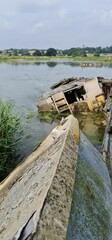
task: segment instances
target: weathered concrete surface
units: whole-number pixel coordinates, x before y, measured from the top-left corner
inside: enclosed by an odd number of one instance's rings
[[[71,211],[68,228],[67,236],[66,240],[112,240],[112,195],[111,182],[107,167],[105,162],[100,154],[94,147],[80,131],[80,133],[79,155],[78,159],[76,175],[72,206]]]
[[[86,99],[86,101],[88,104],[90,110],[92,110],[98,107],[100,103],[101,106],[101,102],[104,102],[104,99],[103,92],[98,83],[98,78],[96,77],[94,78],[93,78],[90,80],[84,82],[84,86],[87,93],[86,96],[87,94]],[[101,99],[100,98],[98,102],[97,96],[98,96],[100,95],[102,96]]]
[[[78,121],[71,115],[66,119],[67,121],[61,126],[56,127],[40,146],[16,169],[12,173],[0,186],[0,239],[5,240],[17,239],[21,240],[28,239],[42,239],[40,240],[49,239],[65,239],[67,229],[68,219],[71,207],[73,187],[74,185],[75,173],[77,162],[77,155],[79,132]]]
[[[64,124],[55,128],[40,146],[19,166],[11,174],[0,186],[0,240],[65,240],[112,240],[112,199],[111,182],[105,161],[100,154],[80,131],[80,143],[79,140],[79,129],[77,120],[73,116],[69,116]],[[77,153],[78,149],[78,141],[79,143],[79,154]],[[79,156],[77,163],[77,155]]]
[[[53,110],[59,112],[63,112],[67,110],[67,108],[70,112],[77,110],[72,106],[75,105],[75,108],[78,103],[78,109],[79,111],[86,110],[87,109],[92,110],[101,108],[102,104],[105,100],[102,84],[103,78],[96,77],[91,79],[85,78],[84,77],[80,78],[73,77],[71,78],[65,79],[61,81],[60,81],[52,86],[51,87],[52,90],[44,93],[42,98],[37,104],[38,107],[40,111],[45,112],[48,110]],[[85,103],[86,102],[87,104],[86,108],[85,110],[83,106],[83,103],[79,104],[80,101]],[[112,80],[109,81],[112,82]]]

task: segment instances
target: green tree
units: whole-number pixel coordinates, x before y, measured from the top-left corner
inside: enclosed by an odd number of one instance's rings
[[[96,51],[94,54],[95,57],[100,57],[100,53]]]
[[[18,50],[18,53],[22,55],[23,56],[30,56],[29,50],[27,49],[22,49]]]
[[[52,48],[49,48],[46,53],[46,56],[56,56],[57,54],[57,53],[56,49]]]
[[[17,49],[14,49],[13,51],[13,55],[16,56],[18,55],[18,53]]]
[[[23,52],[23,56],[30,56],[29,50],[28,49],[24,49]]]
[[[33,54],[33,56],[42,56],[41,51],[40,50],[36,50]]]

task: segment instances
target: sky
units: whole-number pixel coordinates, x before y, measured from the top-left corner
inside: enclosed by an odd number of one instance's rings
[[[112,0],[0,0],[0,49],[18,48],[41,49],[47,49],[51,47],[58,49],[68,49],[74,47],[81,47],[85,46],[94,47],[100,46],[104,47],[112,45]]]

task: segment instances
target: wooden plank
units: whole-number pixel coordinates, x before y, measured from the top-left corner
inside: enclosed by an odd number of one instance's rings
[[[66,104],[65,99],[61,100],[57,102],[56,103],[57,107],[59,107]]]
[[[70,106],[67,101],[65,97],[65,94],[64,97],[66,101],[68,108],[71,113],[72,115],[73,113],[71,109]]]
[[[61,106],[59,109],[59,111],[60,113],[65,111],[69,110],[67,105],[63,105],[65,106]]]
[[[77,81],[78,80],[76,76],[76,78],[72,77],[70,78],[64,79],[56,83],[51,86],[51,89],[54,89],[60,86],[60,85],[64,85],[72,81]]]
[[[60,93],[57,93],[53,95],[52,96],[55,102],[56,101],[57,101],[64,98],[64,96],[63,92],[58,92]]]
[[[59,110],[55,101],[53,97],[52,95],[52,98],[56,109],[59,114]]]
[[[63,92],[59,92],[59,93],[52,95],[52,98],[55,105],[56,109],[58,112],[58,113],[63,112],[67,110],[71,111],[69,112],[72,113],[72,111],[69,105]]]

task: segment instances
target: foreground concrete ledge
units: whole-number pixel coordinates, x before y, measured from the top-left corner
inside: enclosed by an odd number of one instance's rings
[[[79,128],[77,119],[76,119],[71,115],[65,119],[64,124],[57,126],[36,150],[18,166],[0,186],[0,239],[4,240],[19,239],[50,239],[65,239],[72,200],[72,196],[77,162],[77,158],[79,134]]]
[[[70,217],[69,220],[67,235],[66,240],[112,240],[112,190],[111,179],[109,175],[108,169],[104,160],[102,156],[97,150],[89,141],[80,130],[80,141],[78,151],[78,157],[76,175],[75,180],[75,184],[73,194],[73,198]]]

